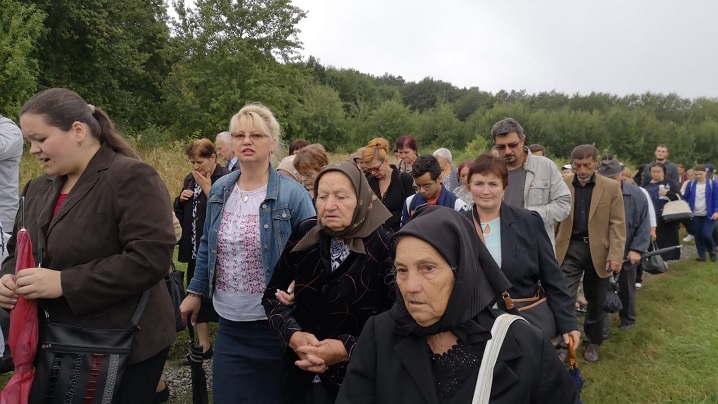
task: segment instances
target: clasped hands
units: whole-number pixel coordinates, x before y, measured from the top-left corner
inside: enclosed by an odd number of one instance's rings
[[[0,278],[0,307],[7,309],[14,309],[18,296],[20,295],[29,300],[42,298],[47,299],[53,299],[61,297],[63,293],[61,282],[61,272],[45,268],[28,268],[20,271],[17,275],[7,274]]]
[[[331,339],[319,340],[311,333],[300,331],[296,331],[290,338],[289,345],[300,359],[294,362],[296,366],[303,370],[315,373],[323,373],[331,366],[338,363],[349,361],[349,355],[342,341],[337,339]]]

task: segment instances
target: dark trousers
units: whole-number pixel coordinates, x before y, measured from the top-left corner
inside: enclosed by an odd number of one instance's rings
[[[692,221],[693,233],[696,247],[699,258],[706,260],[706,250],[712,257],[715,253],[715,247],[713,239],[713,232],[715,228],[716,222],[710,219],[706,216],[695,216]]]
[[[133,364],[127,367],[122,377],[122,380],[118,392],[116,403],[139,404],[149,404],[153,403],[155,392],[171,347],[168,347],[157,354],[141,362]]]
[[[634,324],[636,320],[636,271],[639,266],[638,264],[633,265],[625,264],[620,272],[618,281],[619,287],[619,291],[618,295],[623,307],[623,309],[619,311],[620,326]],[[608,336],[610,329],[610,315],[606,314],[604,322],[604,338]]]
[[[606,297],[608,278],[600,278],[593,266],[589,245],[581,241],[571,240],[561,268],[565,276],[569,294],[575,298],[582,274],[584,295],[587,301],[587,310],[585,315],[584,330],[586,343],[600,344],[603,340],[603,324],[605,315],[603,304]],[[599,268],[602,272],[605,268]]]

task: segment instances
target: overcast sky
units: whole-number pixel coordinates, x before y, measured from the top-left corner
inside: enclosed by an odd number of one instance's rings
[[[418,81],[428,76],[462,87],[477,87],[494,93],[500,90],[526,90],[530,93],[554,90],[570,94],[576,93],[607,92],[621,95],[646,92],[675,93],[685,97],[718,97],[718,0],[605,0],[590,2],[578,0],[431,0],[292,0],[295,5],[309,13],[299,25],[304,57],[314,55],[325,65],[354,69],[375,75],[392,74],[410,81]]]

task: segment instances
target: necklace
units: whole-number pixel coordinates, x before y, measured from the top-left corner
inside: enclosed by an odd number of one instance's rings
[[[247,193],[241,192],[241,199],[243,203],[246,203],[248,201],[249,197],[249,195]]]

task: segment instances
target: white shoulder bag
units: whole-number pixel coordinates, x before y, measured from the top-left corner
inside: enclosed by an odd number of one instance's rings
[[[527,321],[519,316],[508,314],[501,314],[495,321],[491,330],[492,338],[487,342],[480,367],[474,394],[472,404],[488,404],[490,396],[493,379],[493,370],[508,329],[513,322],[518,320]]]

